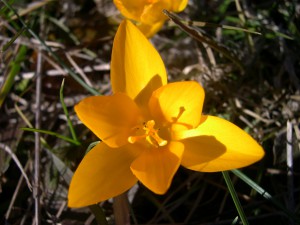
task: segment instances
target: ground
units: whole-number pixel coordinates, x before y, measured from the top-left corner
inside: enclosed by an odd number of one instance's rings
[[[41,224],[98,224],[90,208],[71,209],[66,206],[69,183],[73,173],[90,143],[98,140],[76,117],[73,107],[80,99],[92,94],[76,81],[76,76],[105,96],[111,93],[109,79],[112,42],[117,28],[122,18],[112,1],[106,0],[47,1],[1,0],[0,5],[0,193],[0,224],[31,224],[35,217],[34,209],[36,205],[31,191],[21,171],[28,176],[28,182],[32,184],[37,166],[34,162],[38,150],[40,155],[38,164],[41,172],[40,187],[40,214]],[[206,93],[204,113],[218,116],[228,119],[252,135],[264,148],[266,154],[262,161],[241,170],[243,174],[251,178],[255,187],[245,183],[239,174],[230,172],[237,193],[250,224],[299,224],[299,202],[300,88],[300,45],[300,4],[296,1],[264,1],[230,0],[218,1],[190,0],[186,9],[178,15],[185,21],[193,21],[182,30],[177,22],[168,21],[160,32],[150,39],[161,55],[168,70],[169,81],[195,80],[201,83]],[[162,196],[155,195],[140,184],[130,194],[131,222],[137,224],[240,224],[235,219],[238,215],[221,173],[197,173],[180,167],[167,194]],[[72,138],[59,92],[64,78],[63,99],[80,145],[63,137]],[[110,225],[114,223],[114,218],[111,200],[100,204]],[[40,133],[41,148],[35,149],[36,140],[33,131],[21,128],[41,128],[49,133]],[[242,28],[257,34],[220,26],[227,25]],[[36,72],[41,74],[41,79],[37,79]],[[210,22],[204,25],[196,22]]]

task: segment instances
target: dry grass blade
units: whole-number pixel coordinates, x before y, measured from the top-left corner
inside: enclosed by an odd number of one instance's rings
[[[88,78],[86,74],[84,72],[78,65],[71,56],[71,54],[67,53],[66,52],[66,56],[69,61],[73,67],[74,67],[76,71],[82,78],[90,87],[93,87],[92,83]]]
[[[19,16],[23,16],[29,14],[29,13],[38,9],[42,7],[52,1],[54,0],[42,0],[40,1],[36,1],[29,4],[28,5],[25,9],[23,9],[18,12]],[[15,15],[10,18],[12,20],[19,18]]]
[[[9,147],[9,146],[6,145],[2,143],[0,143],[0,149],[1,149],[8,153],[12,158],[18,167],[26,181],[28,187],[31,192],[32,190],[32,186],[26,173],[25,172],[25,171],[22,165],[15,154],[12,151]]]
[[[238,66],[240,70],[244,71],[243,65],[239,59],[232,53],[226,48],[203,34],[195,28],[185,24],[182,21],[182,19],[173,13],[169,12],[165,9],[164,12],[171,20],[192,37],[202,43],[205,43],[215,50],[222,54],[233,62]]]
[[[215,24],[207,22],[195,21],[186,21],[188,22],[182,21],[184,24],[196,26],[201,27],[206,27],[219,28],[233,30],[241,31],[243,32],[250,33],[258,35],[261,35],[261,33],[238,27],[231,26],[227,25],[223,25]]]
[[[21,186],[23,182],[24,178],[24,176],[21,176],[15,189],[14,193],[12,197],[8,208],[5,214],[5,219],[8,220],[10,216],[12,210],[18,194],[20,192]],[[29,161],[28,161],[25,166],[24,171],[26,171],[28,169],[29,165]]]

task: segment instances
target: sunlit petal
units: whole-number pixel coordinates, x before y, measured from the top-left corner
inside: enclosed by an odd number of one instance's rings
[[[247,166],[261,159],[264,154],[262,147],[249,135],[235,125],[223,119],[212,116],[203,116],[201,119],[201,123],[195,130],[184,131],[177,135],[177,139],[185,139],[181,141],[185,146],[185,150],[182,161],[182,165],[189,169],[204,172],[214,172],[234,169]]]
[[[148,188],[152,191],[158,194],[164,194],[170,186],[172,179],[178,168],[180,164],[181,159],[183,152],[183,147],[182,143],[178,142],[172,142],[164,147],[155,148],[147,149],[131,164],[131,169],[135,176]]]
[[[111,149],[103,143],[100,143],[93,148],[84,158],[75,172],[70,185],[68,197],[68,203],[69,207],[81,207],[98,203],[120,194],[124,192],[134,185],[137,181],[136,177],[132,173],[130,169],[130,165],[140,152],[139,150],[135,149],[133,145],[127,145],[118,149]]]
[[[128,143],[127,139],[131,132],[132,132],[132,128],[136,126],[140,121],[141,115],[139,109],[133,100],[132,100],[126,95],[121,93],[117,93],[111,96],[94,96],[83,99],[79,104],[75,106],[75,110],[80,120],[95,134],[104,142],[112,148],[119,147],[123,145]]]
[[[190,129],[195,127],[199,124],[201,116],[202,108],[204,100],[204,91],[202,87],[196,82],[192,81],[187,81],[185,82],[177,82],[168,84],[162,87],[155,91],[151,97],[149,104],[149,107],[154,118],[160,121],[167,121],[168,123],[172,123],[183,124],[186,128]]]
[[[163,61],[158,53],[155,49],[142,33],[140,32],[138,28],[129,21],[125,20],[121,24],[116,34],[113,46],[111,69],[111,80],[113,92],[124,92],[133,99],[140,105],[143,105],[148,102],[152,92],[161,86],[167,83],[167,76]]]

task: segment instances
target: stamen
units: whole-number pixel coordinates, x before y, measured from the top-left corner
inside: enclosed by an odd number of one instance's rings
[[[145,123],[143,123],[143,129],[145,132],[145,134],[134,136],[129,136],[128,138],[128,142],[132,144],[139,140],[145,139],[152,145],[156,147],[161,147],[167,145],[168,142],[160,137],[159,137],[158,133],[159,129],[156,129],[154,128],[155,122],[154,120],[150,120]]]
[[[147,135],[142,135],[140,136],[129,136],[128,138],[128,142],[132,144],[139,140],[143,139],[147,137]]]

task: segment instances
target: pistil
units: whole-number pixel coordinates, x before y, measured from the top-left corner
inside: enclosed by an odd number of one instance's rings
[[[129,136],[128,138],[128,142],[133,144],[134,143],[139,140],[145,139],[152,145],[156,147],[161,147],[167,145],[167,140],[162,139],[158,134],[159,129],[155,129],[154,126],[155,126],[155,122],[154,120],[150,120],[145,123],[144,124],[143,128],[144,132],[144,134],[135,136]]]

